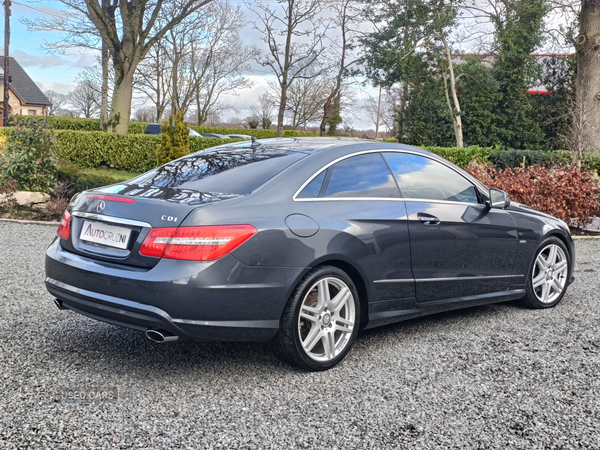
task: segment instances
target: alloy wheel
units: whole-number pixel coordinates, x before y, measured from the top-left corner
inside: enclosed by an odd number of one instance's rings
[[[545,304],[554,302],[561,294],[566,286],[568,269],[568,260],[566,255],[562,248],[555,244],[550,244],[540,251],[536,259],[534,268],[532,272],[532,283],[533,291],[538,300]]]
[[[319,280],[314,284],[303,299],[298,318],[298,331],[302,347],[307,356],[317,362],[327,362],[332,360],[342,353],[350,341],[355,325],[356,317],[355,302],[351,289],[344,281],[336,277],[327,277]]]

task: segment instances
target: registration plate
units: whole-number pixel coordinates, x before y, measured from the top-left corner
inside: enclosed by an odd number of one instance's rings
[[[85,220],[80,235],[80,240],[96,243],[111,247],[122,249],[126,249],[130,238],[131,230],[127,228],[95,222]]]

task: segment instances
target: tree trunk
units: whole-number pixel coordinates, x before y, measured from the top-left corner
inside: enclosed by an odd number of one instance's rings
[[[283,126],[285,110],[286,105],[287,101],[287,85],[282,83],[281,88],[281,95],[278,115],[277,130],[277,137],[283,137]]]
[[[109,52],[107,47],[103,41],[102,46],[101,60],[102,68],[102,76],[101,97],[101,101],[100,122],[99,126],[100,130],[104,131],[106,123],[108,119],[108,97],[109,61]]]
[[[397,138],[398,142],[402,142],[404,135],[404,111],[406,107],[406,99],[408,95],[408,82],[403,80],[402,86],[402,90],[399,109],[397,115],[397,121],[398,127]]]
[[[156,104],[156,122],[160,124],[160,122],[164,108],[165,107],[161,107],[161,81],[162,73],[160,65],[160,50],[161,48],[159,44],[157,47],[157,51],[156,62],[157,60],[156,69],[156,93],[157,97]]]
[[[132,64],[127,72],[122,67],[114,69],[118,74],[116,77],[111,106],[110,120],[112,129],[110,131],[122,134],[128,133],[129,124],[131,112],[131,106],[133,87],[133,78],[136,65]]]
[[[461,110],[456,91],[455,77],[452,58],[450,49],[444,36],[440,35],[445,48],[450,82],[450,91],[453,102],[451,106],[446,78],[444,76],[444,83],[447,102],[452,119],[456,139],[457,147],[463,147],[463,134],[462,125]]]
[[[600,0],[582,0],[579,19],[580,25],[580,33],[577,38],[575,45],[578,60],[577,64],[576,95],[576,107],[581,109],[585,117],[585,121],[579,131],[582,135],[574,138],[580,140],[586,150],[595,153],[600,152],[600,106]],[[573,127],[573,132],[575,133],[578,127]]]

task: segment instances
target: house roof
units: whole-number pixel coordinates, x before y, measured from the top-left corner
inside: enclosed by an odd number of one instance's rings
[[[9,57],[9,74],[12,79],[10,86],[25,103],[25,104],[48,105],[50,101],[36,84],[13,57]],[[4,57],[0,57],[0,68],[2,71],[2,75],[4,72]],[[1,77],[0,84],[4,81]]]

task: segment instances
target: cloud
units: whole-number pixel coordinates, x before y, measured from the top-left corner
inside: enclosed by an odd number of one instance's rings
[[[77,83],[59,82],[43,81],[41,82],[36,82],[36,83],[44,93],[49,90],[53,90],[59,93],[66,94],[73,90]]]
[[[63,56],[39,55],[34,54],[21,50],[15,50],[10,53],[19,63],[22,67],[35,67],[45,69],[60,67],[75,68],[83,69],[86,66],[93,65],[96,61],[96,56],[95,52],[89,51],[83,51],[75,53],[69,53]]]
[[[42,56],[36,55],[20,50],[15,50],[10,53],[19,63],[22,66],[27,67],[35,67],[48,68],[60,66],[69,66],[70,62],[66,58],[55,56],[48,56],[50,55]]]

